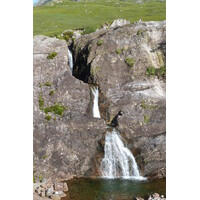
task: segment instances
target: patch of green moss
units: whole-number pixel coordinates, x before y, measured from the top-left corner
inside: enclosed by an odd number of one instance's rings
[[[53,91],[52,89],[49,93],[49,96],[53,96],[55,93],[54,89]]]
[[[146,71],[146,73],[148,76],[152,75],[156,75],[156,68],[154,67],[148,67]]]
[[[44,99],[41,93],[39,95],[39,101],[38,99],[39,103],[39,108],[42,110],[44,106]]]
[[[54,117],[54,121],[56,121],[56,117]]]
[[[121,48],[117,48],[119,49],[116,49],[115,53],[116,51],[116,55],[117,53],[118,55],[122,53],[122,49]]]
[[[52,53],[48,54],[47,59],[54,59],[57,55],[57,54],[54,50]]]
[[[51,87],[52,83],[51,82],[47,82],[43,85],[46,86]]]
[[[58,104],[59,103],[55,103],[54,106],[52,106],[44,108],[44,111],[46,114],[50,112],[51,113],[52,113],[62,116],[64,112],[64,110],[68,109],[62,105]]]
[[[144,115],[144,123],[148,123],[150,120],[150,116],[148,115]]]
[[[42,88],[42,84],[40,83],[39,82],[39,87]]]
[[[99,39],[97,43],[97,46],[101,46],[103,44],[103,40],[101,39]]]
[[[133,66],[135,62],[136,61],[132,58],[126,58],[126,60],[125,61],[128,66],[133,67]]]
[[[163,66],[159,68],[156,68],[152,66],[150,67],[148,67],[146,71],[146,75],[151,76],[152,75],[153,76],[157,75],[157,76],[165,78],[166,76],[166,66]]]
[[[100,67],[98,66],[94,67],[91,67],[90,72],[94,77],[100,70]]]
[[[46,115],[45,118],[48,122],[51,118],[51,116],[50,115]]]
[[[153,110],[157,107],[155,105],[151,105],[147,104],[147,103],[144,99],[140,104],[140,106],[144,109],[148,109]]]

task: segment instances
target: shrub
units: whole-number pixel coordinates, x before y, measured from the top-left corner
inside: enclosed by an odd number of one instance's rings
[[[47,59],[54,59],[57,55],[57,54],[54,50],[52,53],[48,54]]]
[[[135,60],[131,58],[126,58],[126,60],[125,61],[128,66],[133,67],[133,66],[135,62]]]
[[[101,46],[103,44],[103,40],[101,39],[99,39],[97,43],[97,46]]]

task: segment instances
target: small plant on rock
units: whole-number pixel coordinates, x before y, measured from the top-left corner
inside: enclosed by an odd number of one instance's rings
[[[38,102],[39,100],[39,108],[42,110],[44,106],[44,99],[41,93],[40,92],[39,98]]]
[[[148,123],[150,120],[150,116],[149,115],[145,115],[144,118],[144,123]]]
[[[133,66],[135,62],[136,61],[132,58],[126,58],[125,63],[126,61],[126,63],[129,67],[133,67]]]
[[[49,92],[49,96],[51,96],[55,94],[55,92],[56,91],[52,90]]]
[[[102,39],[98,40],[97,45],[97,46],[101,46],[103,44],[103,40]]]
[[[118,55],[122,53],[122,49],[121,48],[117,48],[119,49],[116,49],[115,53],[116,51],[116,55],[117,53]]]
[[[50,115],[46,115],[45,118],[48,122],[51,118],[51,116]]]
[[[57,54],[54,50],[52,53],[48,54],[47,59],[54,59],[57,55]]]
[[[44,85],[50,87],[51,87],[52,83],[47,81],[47,83],[46,81]]]

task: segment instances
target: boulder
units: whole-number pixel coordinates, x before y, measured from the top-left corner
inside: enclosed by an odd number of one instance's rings
[[[34,39],[33,71],[34,83],[33,93],[34,99],[33,137],[34,159],[34,173],[35,177],[39,177],[47,178],[50,182],[69,179],[68,178],[73,175],[80,176],[89,175],[92,173],[92,169],[94,156],[99,146],[98,141],[102,138],[106,128],[105,120],[101,119],[96,119],[92,117],[91,108],[91,93],[88,84],[72,76],[68,62],[68,48],[67,43],[63,40],[59,40],[55,38],[51,38],[44,36],[35,36]]]
[[[99,105],[102,118],[108,123],[115,124],[123,137],[126,141],[129,148],[133,153],[136,158],[138,164],[142,175],[149,176],[155,172],[165,168],[166,157],[165,153],[166,149],[165,145],[166,125],[166,31],[166,21],[159,22],[139,22],[106,30],[101,30],[97,32],[82,36],[76,40],[73,47],[74,59],[74,68],[73,75],[86,83],[98,85],[100,93],[99,96]],[[119,111],[122,111],[123,115],[118,115]]]

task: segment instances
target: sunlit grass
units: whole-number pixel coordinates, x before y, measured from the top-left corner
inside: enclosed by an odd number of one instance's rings
[[[145,2],[144,4],[137,4],[130,1],[125,2],[121,1],[114,0],[110,2],[103,0],[92,2],[85,1],[83,2],[74,2],[67,0],[63,0],[63,2],[61,3],[54,4],[54,6],[45,6],[35,7],[33,11],[33,15],[34,35],[49,35],[62,32],[68,29],[86,29],[87,33],[95,30],[99,27],[106,22],[111,23],[114,19],[121,18],[126,19],[132,22],[142,19],[142,21],[158,21],[166,19],[166,3],[153,0],[149,2]]]

